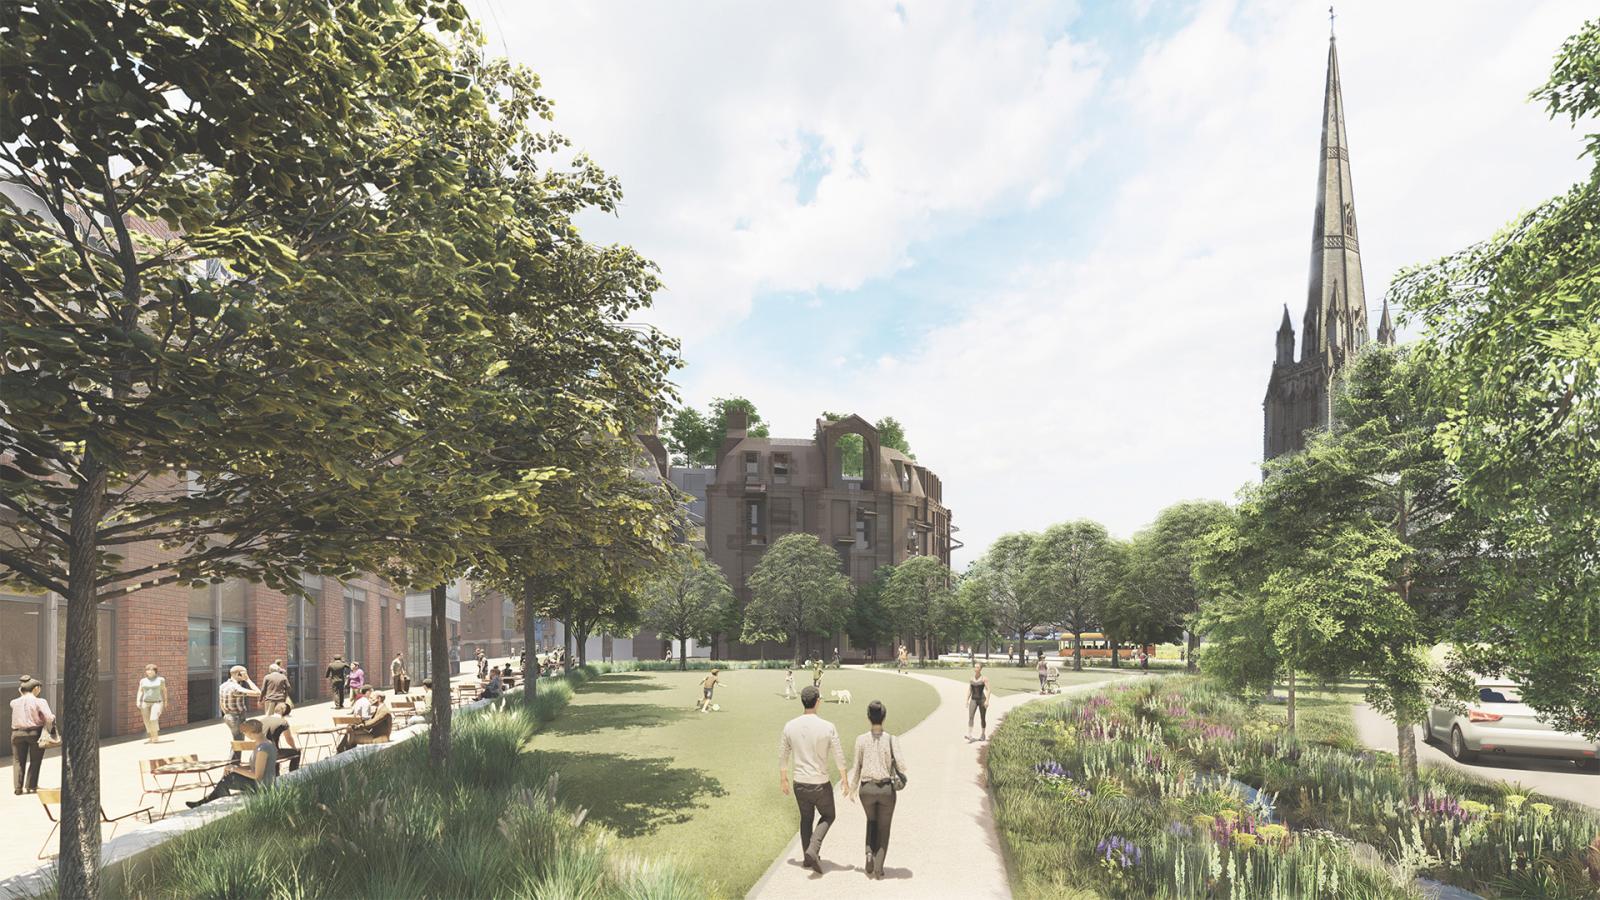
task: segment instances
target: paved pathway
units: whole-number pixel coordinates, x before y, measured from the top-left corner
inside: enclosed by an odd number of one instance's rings
[[[1523,757],[1480,757],[1481,762],[1463,765],[1449,757],[1442,748],[1422,741],[1425,729],[1419,725],[1417,746],[1419,763],[1449,766],[1483,778],[1500,779],[1520,784],[1539,793],[1600,809],[1600,774],[1578,772],[1570,762]],[[1392,722],[1365,704],[1355,704],[1354,717],[1359,739],[1373,749],[1393,753],[1397,747],[1397,736]]]
[[[913,673],[907,676],[923,681],[940,693],[940,704],[928,717],[901,737],[910,783],[897,799],[883,882],[871,882],[864,876],[865,818],[859,803],[845,799],[835,787],[837,817],[822,847],[823,874],[802,867],[798,833],[749,893],[749,898],[816,898],[822,896],[870,896],[874,898],[1009,898],[1011,893],[980,760],[985,743],[966,741],[966,684],[950,679]],[[990,733],[1007,712],[1039,695],[1014,694],[992,699],[989,710]],[[1115,678],[1065,689],[1063,693],[1097,689]],[[893,713],[890,709],[889,728],[893,732]]]

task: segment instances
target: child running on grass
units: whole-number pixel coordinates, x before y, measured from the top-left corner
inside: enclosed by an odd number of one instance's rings
[[[699,710],[704,713],[711,711],[713,692],[719,681],[719,669],[713,668],[708,676],[702,680],[701,685],[703,696],[699,704]]]
[[[785,699],[792,699],[794,695],[794,670],[792,666],[786,669],[785,684]]]

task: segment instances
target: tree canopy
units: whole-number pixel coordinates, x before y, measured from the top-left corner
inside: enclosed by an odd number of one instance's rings
[[[728,414],[735,411],[744,412],[748,419],[747,434],[751,437],[763,438],[769,436],[769,426],[760,416],[753,402],[741,396],[715,398],[705,413],[686,405],[670,413],[665,431],[667,447],[678,464],[709,466],[716,464],[716,454],[726,436]]]
[[[801,639],[814,635],[824,635],[843,625],[848,615],[852,589],[850,581],[840,570],[840,554],[809,533],[793,533],[779,538],[762,556],[747,581],[752,597],[745,609],[744,640],[753,641],[763,639],[792,640],[794,660],[800,660]]]

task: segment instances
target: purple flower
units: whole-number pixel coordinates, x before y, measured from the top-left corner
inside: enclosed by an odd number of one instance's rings
[[[1034,771],[1042,777],[1052,779],[1071,779],[1070,771],[1065,770],[1059,763],[1053,760],[1047,760],[1034,766]]]
[[[1124,869],[1139,864],[1142,860],[1142,850],[1132,841],[1117,835],[1113,835],[1101,840],[1096,848],[1096,852],[1106,862]]]

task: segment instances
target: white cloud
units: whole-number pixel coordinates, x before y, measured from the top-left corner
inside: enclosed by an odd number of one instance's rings
[[[1087,515],[1126,535],[1171,501],[1226,496],[1256,473],[1265,385],[1281,303],[1298,323],[1304,305],[1328,22],[1315,5],[1201,0],[1175,34],[1141,48],[1131,69],[1112,69],[1106,51],[1082,37],[1045,40],[1074,15],[1071,7],[909,3],[904,24],[891,3],[794,5],[535,4],[501,16],[514,54],[537,67],[559,104],[557,124],[624,181],[630,201],[599,233],[630,242],[662,263],[671,290],[652,319],[687,338],[686,394],[695,401],[735,389],[754,398],[779,435],[807,435],[817,410],[851,408],[873,418],[891,413],[905,423],[917,455],[940,474],[969,548],[979,550],[1001,532]],[[1341,4],[1339,49],[1368,295],[1375,307],[1395,269],[1460,248],[1581,177],[1577,137],[1525,99],[1546,78],[1553,53],[1593,9],[1579,0],[1439,2]],[[910,251],[920,239],[984,227],[984,219],[1082,194],[1097,161],[1118,174],[1106,205],[1086,210],[1092,236],[1016,272],[995,261],[993,283],[967,297],[960,315],[884,359],[831,345],[791,361],[695,355],[707,333],[745,316],[758,293],[846,290],[919,264]],[[800,204],[793,175],[806,150],[800,134],[815,136],[830,163],[811,204]]]

